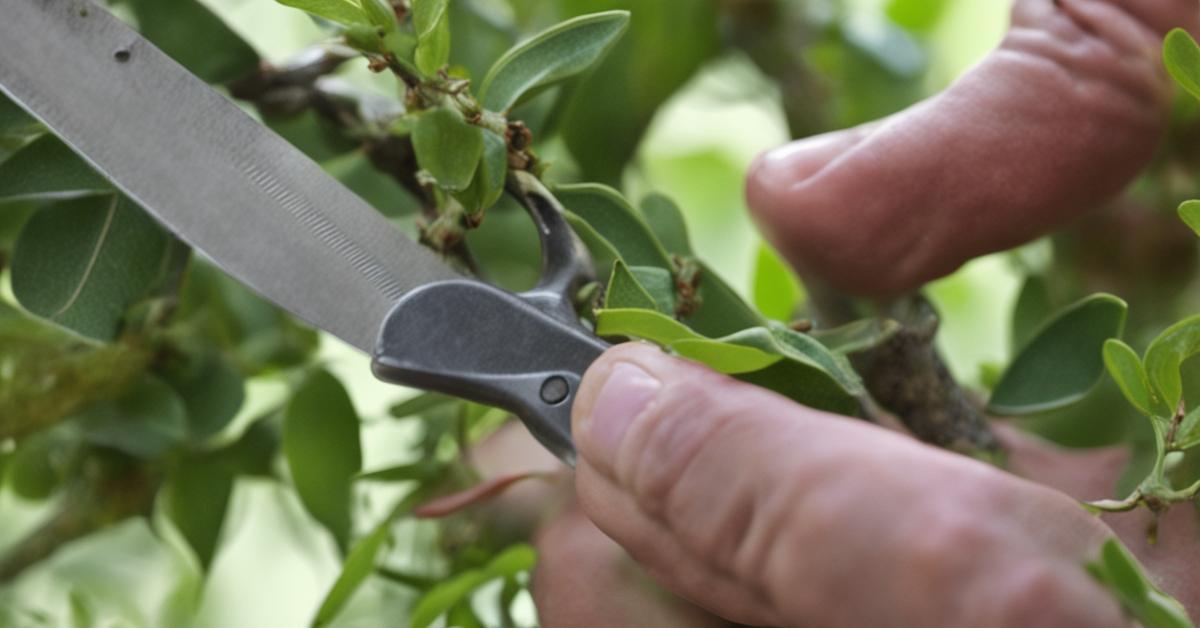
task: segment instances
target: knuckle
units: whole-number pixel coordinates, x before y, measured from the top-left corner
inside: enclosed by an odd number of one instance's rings
[[[709,378],[700,377],[671,382],[661,394],[654,407],[644,419],[639,436],[642,441],[625,468],[625,477],[641,509],[650,516],[663,517],[672,494],[678,486],[686,482],[686,474],[694,459],[727,419],[715,406],[705,383]]]

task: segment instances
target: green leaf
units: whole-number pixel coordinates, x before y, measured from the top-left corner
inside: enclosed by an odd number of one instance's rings
[[[63,199],[89,195],[112,193],[113,187],[57,137],[47,134],[23,148],[0,166],[0,201],[12,201],[30,199]]]
[[[1166,68],[1179,85],[1196,98],[1200,98],[1200,47],[1187,31],[1181,28],[1177,28],[1168,33],[1164,41],[1163,56]]]
[[[195,443],[200,443],[220,433],[238,413],[245,398],[245,383],[243,378],[224,355],[214,351],[204,351],[198,355],[188,356],[165,374],[167,380],[183,399],[187,409],[190,439]]]
[[[162,380],[154,376],[147,375],[117,399],[104,401],[90,407],[73,418],[84,428],[86,439],[92,443],[112,448],[142,459],[154,459],[187,440],[186,408],[176,392]]]
[[[509,50],[490,69],[479,90],[479,99],[487,109],[504,113],[533,94],[582,73],[590,68],[605,55],[628,26],[630,13],[623,11],[609,11],[588,15],[580,16],[554,26]]]
[[[1146,352],[1144,362],[1148,377],[1166,405],[1172,412],[1180,403],[1183,393],[1183,385],[1179,369],[1186,360],[1200,352],[1200,316],[1194,316],[1178,323],[1167,329],[1151,343]]]
[[[1139,620],[1144,628],[1195,628],[1185,609],[1180,602],[1158,590],[1151,590],[1147,595],[1145,608]]]
[[[1049,294],[1044,277],[1037,275],[1031,275],[1026,278],[1019,293],[1012,317],[1011,327],[1012,341],[1011,345],[1015,353],[1024,348],[1039,329],[1052,314],[1052,308]]]
[[[323,601],[313,621],[313,627],[326,626],[335,619],[349,600],[361,585],[374,570],[378,554],[387,541],[390,528],[395,519],[412,505],[406,500],[398,506],[364,538],[357,543],[347,557],[343,565],[342,571]]]
[[[361,473],[358,477],[359,480],[388,483],[414,481],[423,483],[441,476],[445,468],[443,464],[435,460],[423,459],[417,462],[380,469],[375,471]]]
[[[704,337],[671,318],[650,310],[602,310],[597,313],[597,334],[603,336],[619,335],[645,339],[656,343],[681,356],[701,362],[718,371],[729,374],[742,374],[763,370],[784,359],[825,374],[843,393],[843,397],[863,394],[862,383],[844,358],[833,354],[816,340],[785,328],[769,329],[760,327],[746,330],[718,339]]]
[[[676,311],[675,298],[676,287],[674,278],[668,270],[656,267],[633,266],[628,268],[629,272],[651,297],[655,308],[659,312],[669,316],[674,316]]]
[[[391,407],[389,413],[395,418],[401,419],[421,414],[435,408],[457,402],[456,398],[443,394],[426,392]]]
[[[834,328],[813,330],[809,335],[818,341],[835,354],[848,355],[877,347],[886,342],[903,327],[897,322],[889,319],[872,318],[858,321]]]
[[[389,0],[361,0],[363,12],[371,24],[382,29],[386,32],[391,32],[397,30],[396,14]]]
[[[693,256],[689,234],[683,213],[676,203],[666,196],[661,194],[650,194],[643,198],[640,208],[642,215],[652,231],[662,245],[669,253],[683,257]]]
[[[673,319],[653,311],[637,309],[598,310],[596,332],[597,336],[627,336],[641,338],[662,345],[667,346],[683,340],[704,340],[705,337],[693,331],[683,324]]]
[[[1180,424],[1175,441],[1175,446],[1182,450],[1186,450],[1200,445],[1200,406],[1197,406],[1184,417]]]
[[[617,252],[621,260],[629,266],[652,266],[672,271],[673,267],[670,257],[654,235],[645,221],[629,204],[619,192],[607,186],[596,184],[561,185],[554,189],[554,194],[566,209],[583,220]]]
[[[470,185],[484,151],[484,131],[480,127],[470,124],[457,111],[447,108],[438,108],[421,114],[417,120],[412,139],[419,165],[433,176],[442,188],[451,191],[463,191]]]
[[[1164,416],[1156,410],[1148,379],[1140,358],[1132,348],[1122,341],[1114,338],[1105,342],[1103,349],[1104,363],[1109,373],[1130,403],[1146,416]]]
[[[759,246],[755,268],[752,292],[755,305],[761,313],[769,318],[788,323],[793,319],[798,302],[803,298],[803,289],[791,270],[767,244],[763,243]]]
[[[1183,203],[1178,210],[1181,219],[1200,236],[1200,200],[1192,200]]]
[[[298,494],[309,513],[329,530],[343,550],[348,546],[352,523],[351,517],[352,483],[362,466],[362,458],[359,434],[359,418],[348,394],[339,381],[324,370],[313,372],[303,383],[289,402],[284,416],[283,449]]]
[[[663,103],[688,82],[706,61],[727,50],[721,27],[723,23],[721,5],[710,0],[680,0],[649,2],[643,0],[561,0],[561,4],[578,11],[622,8],[632,11],[629,32],[613,48],[595,70],[579,80],[563,114],[561,131],[566,144],[580,167],[583,180],[617,184],[641,142],[644,133]]]
[[[470,570],[460,573],[453,578],[434,587],[418,600],[412,614],[411,628],[426,628],[440,617],[461,603],[468,600],[470,595],[484,584],[496,579],[509,577],[522,572],[531,570],[535,566],[537,557],[535,550],[527,545],[518,545],[509,548],[497,556],[482,569]]]
[[[683,320],[692,328],[706,335],[716,337],[733,333],[749,328],[766,325],[766,320],[745,301],[733,288],[728,285],[712,267],[699,262],[700,276],[697,294],[701,306]]]
[[[348,26],[353,25],[370,25],[369,20],[359,4],[351,0],[276,0],[281,4],[302,10],[319,17]]]
[[[568,210],[564,210],[564,216],[572,229],[588,250],[599,276],[610,275],[612,269],[616,262],[622,259],[620,253],[617,248],[581,217]]]
[[[907,29],[920,32],[928,31],[937,25],[949,4],[949,0],[890,0],[887,4],[885,10],[888,17],[895,23]]]
[[[130,5],[137,19],[139,31],[156,46],[201,79],[209,83],[222,84],[247,76],[258,68],[259,57],[256,51],[199,0],[131,0]]]
[[[677,355],[705,364],[716,371],[727,374],[739,374],[760,371],[782,360],[780,355],[769,353],[752,346],[744,346],[735,342],[724,342],[705,338],[701,339],[680,340],[668,346]]]
[[[88,337],[104,341],[116,339],[125,312],[145,297],[164,280],[174,251],[173,240],[159,225],[124,197],[113,195],[90,197],[63,202],[41,209],[27,222],[16,243],[12,266],[12,288],[21,305],[31,312]]]
[[[66,471],[64,463],[70,460],[72,445],[60,431],[52,430],[38,433],[22,440],[8,461],[5,478],[15,494],[27,500],[41,501],[53,494],[62,483]]]
[[[207,571],[215,555],[233,487],[233,475],[227,467],[216,460],[199,458],[182,461],[168,476],[165,487],[165,508],[168,516],[179,530],[195,553],[202,569]]]
[[[45,131],[44,127],[21,107],[0,92],[0,160],[3,160],[3,151],[15,149],[28,139]]]
[[[1127,306],[1124,301],[1110,295],[1093,295],[1067,308],[1043,326],[1011,364],[997,385],[988,405],[989,411],[1003,415],[1025,415],[1066,406],[1084,397],[1094,386],[1104,371],[1103,346],[1106,340],[1120,336],[1124,328]]]
[[[604,308],[609,309],[634,309],[657,310],[656,302],[646,289],[637,280],[623,262],[617,261],[614,266],[605,294]]]
[[[470,186],[462,193],[455,196],[463,205],[468,214],[475,214],[487,210],[495,204],[503,193],[508,171],[508,146],[503,137],[489,130],[483,130],[484,147],[483,152]]]
[[[280,368],[289,368],[306,364],[319,343],[319,335],[310,327],[299,323],[295,319],[212,266],[200,260],[195,260],[191,267],[176,316],[203,331],[204,337],[227,354],[242,374],[253,375]]]
[[[1126,599],[1139,601],[1145,598],[1152,587],[1143,574],[1135,558],[1116,539],[1109,539],[1101,548],[1101,561],[1111,586]]]
[[[447,7],[450,0],[413,0],[413,23],[417,37],[416,62],[418,69],[428,75],[434,75],[447,64],[450,53],[451,34]]]

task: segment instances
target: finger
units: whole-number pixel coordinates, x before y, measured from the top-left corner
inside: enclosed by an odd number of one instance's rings
[[[727,618],[750,623],[835,625],[955,625],[1004,626],[1027,615],[1031,603],[1042,604],[1048,612],[1032,625],[1066,625],[1086,619],[1089,625],[1117,625],[1118,609],[1079,567],[1108,531],[1065,496],[1000,473],[980,463],[928,447],[882,429],[798,406],[776,395],[667,356],[652,348],[628,345],[611,350],[589,372],[577,399],[574,431],[580,454],[576,483],[580,504],[598,527],[624,547],[667,587]],[[829,605],[829,599],[852,599],[854,604]]]
[[[747,190],[749,204],[769,237],[802,273],[819,277],[845,291],[875,296],[893,296],[948,273],[975,256],[1016,246],[1063,224],[1118,193],[1150,159],[1166,123],[1172,87],[1158,60],[1162,34],[1171,26],[1198,27],[1200,6],[1195,0],[1017,0],[1012,28],[1000,47],[945,92],[871,127],[808,140],[763,155],[751,170]]]

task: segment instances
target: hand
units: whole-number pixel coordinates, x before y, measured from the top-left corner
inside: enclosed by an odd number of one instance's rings
[[[887,298],[949,273],[973,257],[1022,244],[1098,206],[1127,185],[1149,160],[1166,126],[1173,88],[1160,63],[1163,34],[1175,26],[1200,32],[1200,13],[1197,0],[1016,0],[1012,27],[999,48],[942,94],[882,121],[797,142],[763,155],[752,169],[747,188],[748,201],[765,233],[801,272],[849,292]]]
[[[579,502],[591,520],[624,548],[664,586],[720,615],[743,623],[790,626],[1124,626],[1117,604],[1081,567],[1111,532],[1066,495],[871,425],[798,406],[780,397],[646,347],[633,345],[613,349],[589,372],[576,403],[575,437],[581,454],[575,483]]]

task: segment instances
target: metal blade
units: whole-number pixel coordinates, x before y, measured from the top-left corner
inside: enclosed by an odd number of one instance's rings
[[[458,276],[435,255],[405,237],[379,214],[287,142],[262,126],[106,11],[87,0],[0,0],[0,88],[49,126],[73,148],[180,237],[216,261],[225,270],[300,318],[370,352],[388,311],[402,294],[419,285]]]

